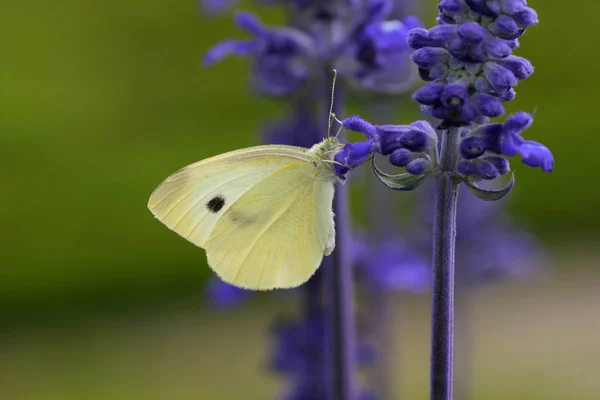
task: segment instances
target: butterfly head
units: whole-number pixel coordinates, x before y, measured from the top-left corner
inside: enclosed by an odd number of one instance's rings
[[[343,147],[339,142],[338,137],[328,137],[321,142],[316,144],[309,150],[309,154],[310,154],[318,161],[329,160],[333,160],[334,155]]]

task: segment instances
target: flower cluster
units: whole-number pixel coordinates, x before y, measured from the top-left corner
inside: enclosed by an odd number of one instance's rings
[[[504,156],[510,157],[520,154],[524,164],[550,172],[554,167],[554,158],[549,149],[540,143],[523,139],[520,133],[532,124],[533,116],[521,111],[509,117],[505,123],[488,123],[490,118],[504,115],[503,102],[511,100],[515,97],[514,85],[533,74],[533,66],[525,59],[512,55],[512,50],[518,46],[518,38],[529,27],[537,23],[536,12],[526,6],[526,0],[442,0],[439,4],[439,25],[429,30],[415,28],[407,34],[408,45],[417,50],[411,56],[419,68],[421,78],[430,83],[418,90],[413,97],[419,102],[424,113],[441,120],[438,130],[456,129],[460,135],[460,158],[455,171],[470,183],[493,179],[508,172],[511,166]],[[367,141],[347,144],[335,157],[337,174],[342,177],[352,168],[368,159],[370,153],[377,152],[387,156],[393,165],[406,168],[408,174],[421,177],[429,173],[436,173],[439,147],[436,130],[423,120],[404,126],[375,126],[355,116],[341,122],[345,128],[365,134]],[[395,189],[412,190],[421,182],[405,175],[387,176],[395,181],[384,182]]]
[[[407,17],[401,21],[386,19],[392,9],[390,0],[370,0],[363,3],[350,1],[343,7],[334,2],[298,1],[292,3],[301,12],[296,23],[302,26],[269,28],[263,25],[257,17],[247,12],[237,13],[236,24],[243,30],[252,35],[253,39],[241,40],[228,39],[211,48],[204,57],[204,65],[210,65],[229,55],[248,56],[252,57],[254,84],[260,92],[273,96],[287,96],[311,89],[311,83],[321,83],[323,78],[323,65],[329,65],[337,69],[340,76],[346,78],[349,83],[364,89],[397,93],[408,89],[408,85],[413,81],[412,67],[408,62],[408,55],[411,50],[406,41],[409,30],[421,26],[420,21],[414,17]],[[336,31],[324,36],[322,21],[330,21],[336,18]]]
[[[405,167],[408,172],[414,175],[423,175],[430,171],[437,163],[437,145],[438,139],[435,131],[427,121],[417,121],[407,125],[387,125],[375,126],[357,116],[352,116],[342,121],[344,128],[364,134],[368,140],[364,142],[348,143],[335,155],[334,160],[338,162],[335,166],[337,174],[342,177],[355,166],[363,162],[369,157],[370,153],[376,152],[388,156],[391,163],[396,166]]]
[[[424,113],[442,120],[442,127],[467,126],[473,123],[485,123],[489,118],[504,115],[502,102],[511,101],[515,96],[514,86],[521,80],[528,78],[534,72],[531,63],[523,58],[512,55],[512,50],[518,46],[518,37],[524,33],[525,29],[537,23],[537,15],[533,9],[526,7],[526,0],[442,0],[439,4],[439,25],[428,30],[415,28],[408,36],[408,43],[414,49],[413,60],[418,66],[421,78],[430,83],[417,91],[413,97],[421,104]]]
[[[554,171],[554,157],[547,147],[537,142],[523,139],[520,133],[532,124],[533,120],[532,116],[524,112],[518,112],[508,118],[505,123],[489,124],[482,125],[472,130],[463,127],[460,148],[461,159],[457,165],[457,172],[472,181],[490,180],[507,173],[510,169],[509,161],[502,156],[510,157],[520,154],[524,164],[533,167],[539,167],[546,172]],[[400,167],[405,167],[407,172],[412,175],[420,176],[434,171],[438,163],[438,138],[435,130],[427,121],[417,121],[411,124],[394,126],[389,125],[375,126],[357,116],[352,116],[341,122],[346,129],[362,133],[366,136],[367,141],[355,143],[347,143],[335,157],[337,174],[342,177],[355,166],[364,162],[373,151],[388,156],[391,164]]]
[[[508,118],[504,124],[491,124],[483,125],[469,132],[460,144],[460,151],[463,159],[457,164],[457,172],[475,181],[493,179],[508,172],[510,168],[508,161],[497,155],[513,156],[517,154],[521,154],[523,163],[532,167],[539,167],[546,172],[551,172],[554,167],[554,159],[552,154],[546,146],[534,141],[525,140],[521,137],[520,133],[531,125],[533,121],[532,115],[523,112],[518,112]]]

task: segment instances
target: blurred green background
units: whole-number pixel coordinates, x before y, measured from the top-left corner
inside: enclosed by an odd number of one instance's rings
[[[2,2],[0,32],[0,159],[3,181],[0,199],[0,305],[5,327],[1,334],[0,397],[12,399],[107,398],[189,398],[224,399],[273,397],[277,380],[264,376],[262,363],[265,324],[278,306],[264,299],[233,313],[223,314],[201,308],[203,282],[210,274],[202,252],[156,222],[146,207],[148,196],[161,180],[180,167],[211,155],[258,143],[260,123],[278,118],[282,111],[280,103],[256,99],[247,90],[247,62],[232,58],[208,70],[200,66],[201,55],[209,46],[228,36],[241,36],[228,15],[212,19],[202,16],[195,1],[138,0],[118,1],[59,0],[54,2]],[[550,279],[526,288],[508,286],[482,293],[480,342],[482,371],[475,383],[480,398],[595,399],[600,387],[589,374],[600,351],[597,341],[600,274],[594,271],[600,259],[598,236],[600,188],[593,175],[599,159],[591,153],[600,142],[595,119],[600,73],[598,54],[590,50],[599,2],[583,0],[570,7],[560,0],[530,0],[542,23],[525,34],[517,54],[531,59],[537,72],[518,87],[518,97],[508,109],[536,112],[536,121],[526,135],[549,146],[556,156],[556,171],[548,175],[513,162],[518,182],[509,202],[512,215],[547,244],[555,259]],[[416,306],[407,312],[417,328],[401,336],[411,351],[402,357],[416,367],[403,369],[410,377],[400,390],[418,399],[426,397],[427,296],[407,300]],[[419,117],[417,106],[410,101],[399,114],[403,123]],[[436,1],[429,1],[421,15],[428,26],[433,25]],[[283,14],[274,7],[259,12],[268,22],[282,21]],[[247,397],[246,383],[256,391],[255,397]],[[545,384],[535,384],[525,378],[536,378]],[[513,295],[524,295],[524,306]],[[225,379],[234,379],[239,385],[228,385]],[[238,337],[242,327],[250,333]],[[247,362],[237,363],[239,353]]]

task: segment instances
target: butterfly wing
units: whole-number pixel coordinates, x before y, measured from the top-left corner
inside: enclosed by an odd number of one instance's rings
[[[149,207],[156,217],[171,229],[195,244],[206,249],[209,264],[224,280],[237,286],[254,289],[265,289],[296,286],[306,281],[318,267],[323,256],[331,246],[331,206],[333,195],[333,184],[317,179],[315,167],[305,153],[306,149],[287,146],[260,146],[214,157],[186,167],[167,178],[150,197]]]
[[[316,170],[312,164],[300,162],[284,168],[257,184],[232,205],[218,222],[205,245],[209,264],[222,279],[237,286],[253,289],[265,289],[294,287],[306,282],[319,266],[326,250],[330,233],[332,216],[331,207],[333,196],[333,184],[315,179]]]
[[[283,167],[301,160],[304,155],[305,148],[287,146],[259,146],[235,151],[200,161],[185,167],[176,172],[163,181],[152,194],[149,200],[148,207],[155,216],[168,227],[196,245],[202,247],[213,229],[217,221],[231,205],[255,184]]]

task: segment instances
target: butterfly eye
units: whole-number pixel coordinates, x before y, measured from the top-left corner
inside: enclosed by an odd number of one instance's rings
[[[223,207],[225,204],[225,199],[223,196],[219,195],[211,199],[206,205],[207,208],[210,212],[215,213],[219,212]]]

